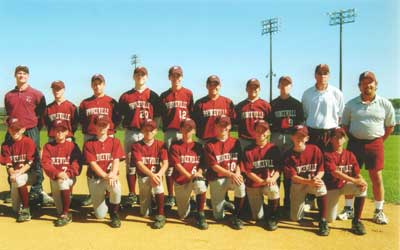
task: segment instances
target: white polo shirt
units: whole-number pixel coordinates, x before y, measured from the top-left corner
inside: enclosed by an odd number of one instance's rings
[[[381,137],[385,134],[385,127],[390,127],[395,126],[395,112],[393,107],[390,101],[385,98],[376,95],[373,101],[366,103],[362,101],[361,96],[354,98],[346,103],[342,119],[342,124],[348,127],[351,134],[355,137],[359,139],[370,140]]]
[[[341,118],[344,107],[343,93],[335,87],[328,85],[326,89],[322,91],[320,91],[314,86],[308,89],[303,93],[302,100],[303,108],[306,119],[306,126],[317,129],[330,129],[338,127],[340,118]]]

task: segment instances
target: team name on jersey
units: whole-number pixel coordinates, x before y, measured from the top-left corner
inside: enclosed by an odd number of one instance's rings
[[[109,108],[99,107],[93,107],[95,108],[90,108],[86,110],[86,114],[87,116],[94,115],[108,115],[109,113]]]
[[[224,109],[205,109],[207,110],[203,110],[203,116],[206,117],[210,117],[217,116],[226,115],[227,111]]]
[[[336,171],[339,171],[343,173],[352,173],[353,171],[353,165],[344,165],[340,166],[336,166]]]
[[[176,100],[178,101],[172,101],[165,103],[165,105],[167,109],[182,108],[186,109],[187,107],[187,101],[180,101]]]
[[[68,165],[70,160],[70,157],[51,157],[51,164],[56,165]]]
[[[182,155],[180,157],[179,155],[180,163],[182,164],[186,163],[197,164],[200,162],[200,157],[198,156]]]
[[[10,156],[11,161],[14,162],[25,162],[27,157],[26,158],[26,154],[21,154],[23,155],[14,155]]]
[[[251,119],[249,118],[258,119],[264,119],[264,113],[260,111],[247,111],[242,113],[241,114],[241,119]]]
[[[70,119],[70,114],[62,113],[53,113],[55,114],[50,114],[49,117],[50,121],[59,120],[64,120],[69,121]]]
[[[297,174],[311,172],[316,172],[317,168],[317,164],[308,164],[304,165],[298,166],[296,168]]]
[[[279,118],[286,117],[295,117],[296,115],[296,110],[279,110],[281,111],[276,111],[274,112],[275,116]]]
[[[269,159],[265,159],[265,160],[254,161],[253,164],[253,168],[257,169],[262,168],[274,168],[273,160]]]
[[[159,157],[142,157],[142,162],[146,165],[158,165],[160,164],[160,160]]]
[[[226,161],[237,161],[238,159],[238,153],[227,153],[220,155],[216,155],[217,162],[220,163]]]
[[[96,161],[109,161],[113,160],[111,153],[99,153],[101,154],[96,154]]]
[[[131,110],[133,110],[137,108],[142,108],[149,109],[150,107],[150,103],[146,101],[134,101],[136,102],[129,103],[129,106]]]

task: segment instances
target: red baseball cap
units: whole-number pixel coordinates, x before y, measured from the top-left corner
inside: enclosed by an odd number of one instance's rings
[[[54,80],[51,84],[51,88],[54,89],[64,89],[65,87],[65,86],[64,82],[60,80],[56,80],[55,82]]]
[[[252,78],[248,80],[246,84],[246,87],[253,86],[260,87],[260,83],[258,79],[254,78]]]
[[[366,72],[361,73],[359,77],[359,82],[362,83],[360,82],[364,79],[368,79],[372,82],[377,82],[376,79],[375,74],[373,72],[369,71],[364,71]]]
[[[149,127],[153,130],[157,128],[157,125],[155,121],[151,119],[148,119],[144,121],[141,127],[141,129],[146,128],[144,127]]]
[[[91,80],[92,84],[95,80],[99,80],[104,83],[105,83],[105,79],[103,75],[101,74],[96,74],[92,76]]]
[[[306,126],[302,125],[297,125],[293,127],[293,135],[298,134],[300,134],[304,136],[308,136],[308,130]]]
[[[264,128],[265,130],[269,130],[270,128],[269,123],[264,120],[257,120],[254,125],[254,129],[255,129],[260,126]]]
[[[346,132],[342,127],[338,127],[334,129],[331,134],[331,137],[344,137],[346,136]]]
[[[225,127],[231,125],[231,121],[229,117],[225,115],[220,115],[222,116],[217,117],[215,121],[215,124]]]
[[[320,64],[316,66],[315,71],[316,75],[317,73],[324,74],[329,74],[330,70],[329,71],[329,66],[326,64]]]
[[[111,122],[108,116],[103,115],[99,115],[95,117],[94,122],[95,125],[104,126],[106,126],[110,124]]]
[[[172,66],[169,70],[169,76],[170,76],[174,74],[179,74],[179,75],[183,76],[183,71],[181,67],[179,66]]]
[[[220,84],[220,80],[218,76],[214,75],[212,75],[208,77],[206,83],[208,85],[215,83],[217,84],[215,85],[219,85]]]
[[[6,120],[7,127],[12,128],[16,130],[19,130],[25,127],[23,125],[18,118],[10,117]]]
[[[136,67],[134,71],[134,75],[138,73],[143,73],[144,75],[148,75],[148,72],[146,68],[142,66],[138,66],[140,67]]]
[[[192,119],[188,118],[183,120],[182,120],[180,124],[180,128],[187,128],[189,130],[195,129],[196,128],[196,124],[195,123]]]
[[[66,121],[64,120],[54,120],[52,125],[54,125],[52,126],[56,129],[61,128],[65,128],[63,129],[68,130],[68,125]]]

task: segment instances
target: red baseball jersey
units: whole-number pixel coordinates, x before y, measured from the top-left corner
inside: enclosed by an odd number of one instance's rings
[[[180,122],[186,118],[190,118],[193,111],[193,96],[192,91],[183,87],[175,92],[171,88],[161,94],[160,98],[163,105],[162,120],[163,118],[163,130],[171,129],[178,130],[180,129]]]
[[[131,162],[131,166],[135,166],[140,160],[151,172],[156,173],[160,170],[161,166],[160,163],[165,160],[168,160],[168,155],[166,147],[162,141],[155,140],[151,145],[148,145],[142,140],[131,145],[131,155],[132,157]],[[137,167],[137,172],[139,176],[145,177],[146,175]]]
[[[3,165],[12,165],[14,169],[19,169],[22,167],[21,164],[25,164],[27,163],[32,164],[33,161],[36,160],[35,157],[36,146],[33,140],[27,136],[23,136],[20,141],[15,141],[11,139],[4,142],[1,147],[1,160]]]
[[[345,180],[340,179],[333,176],[332,173],[338,170],[343,173],[351,177],[355,177],[359,176],[360,172],[360,168],[355,156],[352,152],[344,149],[342,153],[334,152],[328,152],[324,153],[325,163],[325,168],[324,181],[326,185],[328,190],[335,189],[339,189],[343,187],[346,182]]]
[[[91,140],[87,141],[84,145],[83,153],[85,161],[89,164],[91,162],[95,161],[100,167],[104,171],[108,173],[111,169],[112,163],[114,159],[118,159],[123,160],[125,159],[125,154],[120,142],[117,138],[108,137],[104,142],[97,140]],[[89,166],[87,173],[87,177],[94,177],[96,176],[93,170]]]
[[[307,144],[305,150],[302,152],[296,152],[292,149],[288,151],[284,158],[283,166],[284,166],[285,177],[289,179],[296,175],[300,176],[300,177],[308,179],[312,179],[319,172],[324,172],[324,160],[323,155],[320,149],[316,146],[311,144]]]
[[[16,88],[10,91],[6,94],[4,99],[5,107],[6,112],[8,116],[16,118],[28,129],[40,126],[40,120],[46,107],[46,103],[44,95],[39,91],[29,86],[25,90],[21,91]]]
[[[215,100],[210,99],[207,95],[197,101],[194,106],[193,119],[196,123],[196,133],[197,137],[204,140],[209,139],[216,137],[215,126],[215,119],[220,116],[223,115],[230,117],[232,122],[234,122],[236,118],[236,115],[233,102],[228,98],[220,96]]]
[[[239,103],[235,108],[237,116],[238,132],[240,138],[249,139],[255,139],[255,135],[254,124],[256,120],[264,120],[268,122],[270,119],[271,107],[269,103],[259,98],[254,101],[247,99]]]
[[[124,128],[140,130],[141,125],[145,120],[153,118],[159,116],[162,108],[160,97],[154,92],[147,87],[143,92],[140,92],[135,89],[132,89],[122,94],[119,100],[119,104],[123,121],[122,123]]]
[[[290,132],[289,129],[296,125],[303,124],[304,122],[304,118],[303,107],[301,103],[296,99],[290,96],[288,99],[282,99],[278,97],[271,102],[272,111],[271,115],[272,131],[283,133],[287,133]]]
[[[176,168],[176,164],[181,164],[185,169],[187,171],[192,174],[196,173],[199,168],[204,169],[204,152],[201,144],[196,142],[186,143],[180,140],[171,145],[169,153],[169,162],[170,166]],[[180,185],[188,183],[191,179],[188,179],[177,170],[174,170],[173,175],[174,180]]]
[[[109,129],[109,134],[115,134],[115,129],[119,124],[121,120],[120,113],[117,102],[112,97],[106,96],[98,97],[93,96],[82,101],[79,107],[79,120],[81,124],[82,128],[84,134],[96,135],[96,129],[94,125],[94,121],[95,117],[101,115],[108,116],[112,122]]]
[[[63,143],[57,143],[53,142],[45,144],[44,148],[43,148],[41,164],[43,169],[49,178],[55,180],[60,172],[64,172],[71,178],[79,175],[81,170],[82,162],[82,157],[81,152],[78,146],[72,142],[66,141]]]
[[[68,132],[68,137],[73,137],[75,132],[77,129],[79,121],[78,113],[78,109],[74,104],[67,100],[59,104],[55,100],[46,107],[43,117],[43,122],[47,128],[49,137],[55,137],[56,135],[55,130],[52,126],[54,120],[63,120],[67,122],[68,126],[69,134]]]
[[[248,173],[253,173],[263,179],[273,176],[276,172],[281,170],[281,158],[279,149],[275,144],[269,143],[263,147],[257,145],[253,145],[247,148],[244,153],[244,158],[243,162],[244,170]],[[250,178],[246,178],[245,186],[252,187],[258,187],[261,186],[253,182]]]
[[[241,148],[239,140],[230,137],[225,141],[221,141],[215,138],[214,138],[204,145],[205,159],[207,166],[207,171],[206,176],[208,180],[216,180],[217,178],[221,178],[225,176],[223,176],[212,169],[212,166],[218,165],[227,170],[235,173],[237,167],[241,168],[242,162]]]

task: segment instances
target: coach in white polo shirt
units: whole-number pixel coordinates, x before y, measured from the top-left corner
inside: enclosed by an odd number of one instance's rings
[[[348,149],[354,153],[361,168],[365,162],[365,168],[369,171],[369,175],[371,180],[375,204],[374,221],[378,224],[386,224],[389,222],[383,212],[384,195],[384,191],[382,175],[382,171],[384,167],[384,148],[383,143],[386,138],[393,132],[395,124],[395,113],[391,102],[384,98],[376,95],[377,85],[377,81],[373,72],[367,71],[360,75],[358,84],[361,94],[349,101],[346,105],[344,110],[342,123],[349,133]]]
[[[306,120],[306,125],[309,129],[309,143],[317,145],[322,151],[326,151],[330,136],[331,129],[338,127],[344,107],[343,94],[339,89],[328,84],[329,76],[329,66],[326,64],[320,64],[316,66],[315,73],[316,84],[304,92],[302,98],[303,109]]]

